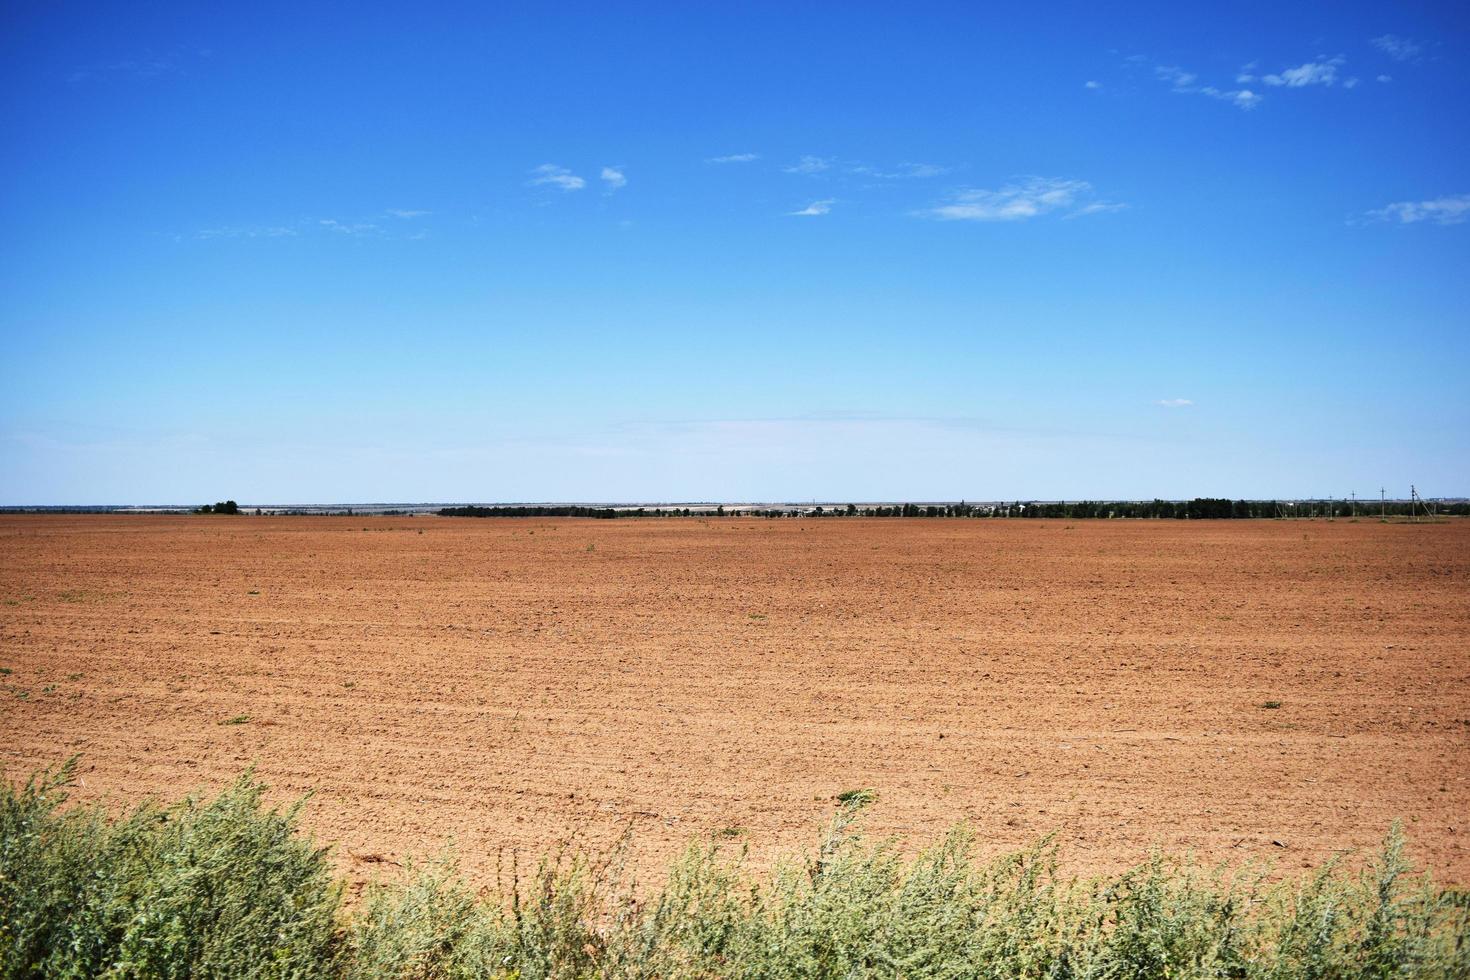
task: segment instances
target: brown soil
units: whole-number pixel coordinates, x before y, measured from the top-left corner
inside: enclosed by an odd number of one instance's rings
[[[499,849],[518,849],[522,862],[580,830],[595,845],[632,825],[635,862],[653,871],[676,846],[698,835],[738,828],[758,857],[809,844],[843,789],[877,788],[870,828],[922,843],[965,818],[987,853],[1018,847],[1056,829],[1067,866],[1079,871],[1115,869],[1159,845],[1216,859],[1274,858],[1287,871],[1373,844],[1401,817],[1420,860],[1447,879],[1470,882],[1470,522],[1428,525],[1335,522],[709,521],[0,516],[0,691],[0,762],[12,778],[80,752],[83,798],[132,799],[222,785],[251,763],[281,798],[316,790],[305,820],[357,879],[452,840],[472,875],[493,875]]]

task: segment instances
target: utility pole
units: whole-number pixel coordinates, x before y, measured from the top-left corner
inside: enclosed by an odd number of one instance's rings
[[[1354,490],[1352,493],[1353,503],[1353,520],[1358,520],[1358,491]]]
[[[1386,522],[1386,490],[1382,487],[1380,488],[1381,504],[1381,520]]]

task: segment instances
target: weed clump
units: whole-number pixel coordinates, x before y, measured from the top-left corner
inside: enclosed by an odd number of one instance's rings
[[[142,805],[111,821],[98,807],[61,808],[75,761],[35,776],[22,786],[0,785],[0,977],[287,977],[317,975],[337,958],[340,888],[333,880],[325,851],[295,830],[299,805],[282,811],[265,808],[261,787],[248,773],[209,802],[190,798],[170,808]]]
[[[1157,855],[1121,875],[1083,881],[1060,876],[1052,840],[990,862],[976,862],[971,834],[960,826],[914,859],[905,859],[894,841],[867,841],[860,813],[875,797],[867,789],[842,794],[832,822],[813,852],[784,859],[769,875],[754,873],[727,833],[691,846],[671,865],[663,885],[645,894],[624,875],[615,856],[562,852],[487,894],[470,888],[449,858],[409,866],[401,876],[374,883],[350,911],[330,873],[330,856],[296,829],[300,806],[271,810],[249,772],[210,801],[191,798],[169,808],[147,804],[110,819],[99,806],[63,806],[72,763],[19,784],[0,783],[0,977],[338,977],[342,978],[789,977],[1267,978],[1458,977],[1470,976],[1470,898],[1410,870],[1396,826],[1370,869],[1353,873],[1332,862],[1305,879],[1271,884],[1260,870],[1209,869]]]

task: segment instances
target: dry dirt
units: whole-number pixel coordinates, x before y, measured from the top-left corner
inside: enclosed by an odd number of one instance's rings
[[[1017,847],[1055,829],[1072,870],[1115,870],[1157,846],[1218,859],[1272,858],[1284,872],[1373,844],[1401,817],[1420,862],[1463,884],[1470,872],[1470,523],[781,520],[572,521],[515,519],[0,516],[0,696],[0,763],[12,778],[80,752],[83,797],[125,800],[221,786],[252,762],[280,799],[315,790],[305,818],[355,880],[452,840],[471,874],[490,877],[502,848],[528,858],[579,831],[596,844],[632,825],[634,862],[651,871],[685,840],[722,831],[748,840],[757,859],[810,844],[841,790],[872,786],[881,795],[869,827],[922,843],[964,818],[987,854]]]

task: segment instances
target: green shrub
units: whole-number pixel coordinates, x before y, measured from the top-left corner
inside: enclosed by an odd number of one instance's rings
[[[325,853],[295,829],[300,806],[269,810],[249,773],[211,800],[141,806],[110,820],[98,806],[63,807],[73,764],[0,787],[0,977],[139,977],[548,978],[799,977],[1239,978],[1470,977],[1470,899],[1409,870],[1399,829],[1392,829],[1376,864],[1357,874],[1332,863],[1306,879],[1272,884],[1260,870],[1209,869],[1156,855],[1122,875],[1085,881],[1060,876],[1053,842],[977,865],[970,833],[961,826],[914,859],[905,859],[892,841],[866,841],[859,814],[874,798],[867,790],[844,794],[832,824],[812,853],[783,860],[768,876],[750,870],[743,847],[727,850],[714,840],[687,848],[658,887],[645,896],[626,875],[619,847],[597,858],[567,850],[547,859],[524,881],[512,865],[509,883],[485,896],[471,889],[448,858],[409,867],[402,876],[372,884],[355,907],[345,910]]]
[[[347,924],[349,976],[366,978],[391,977],[409,978],[458,977],[482,977],[494,974],[497,954],[504,958],[490,915],[459,877],[452,862],[446,860],[411,871],[408,883],[390,887],[378,882],[371,885],[362,908]]]
[[[332,880],[326,854],[294,831],[299,805],[283,812],[263,808],[261,786],[246,775],[207,804],[191,798],[167,810],[145,805],[110,823],[99,808],[60,809],[74,765],[33,777],[24,787],[0,786],[0,977],[318,977],[335,956],[340,888]]]

